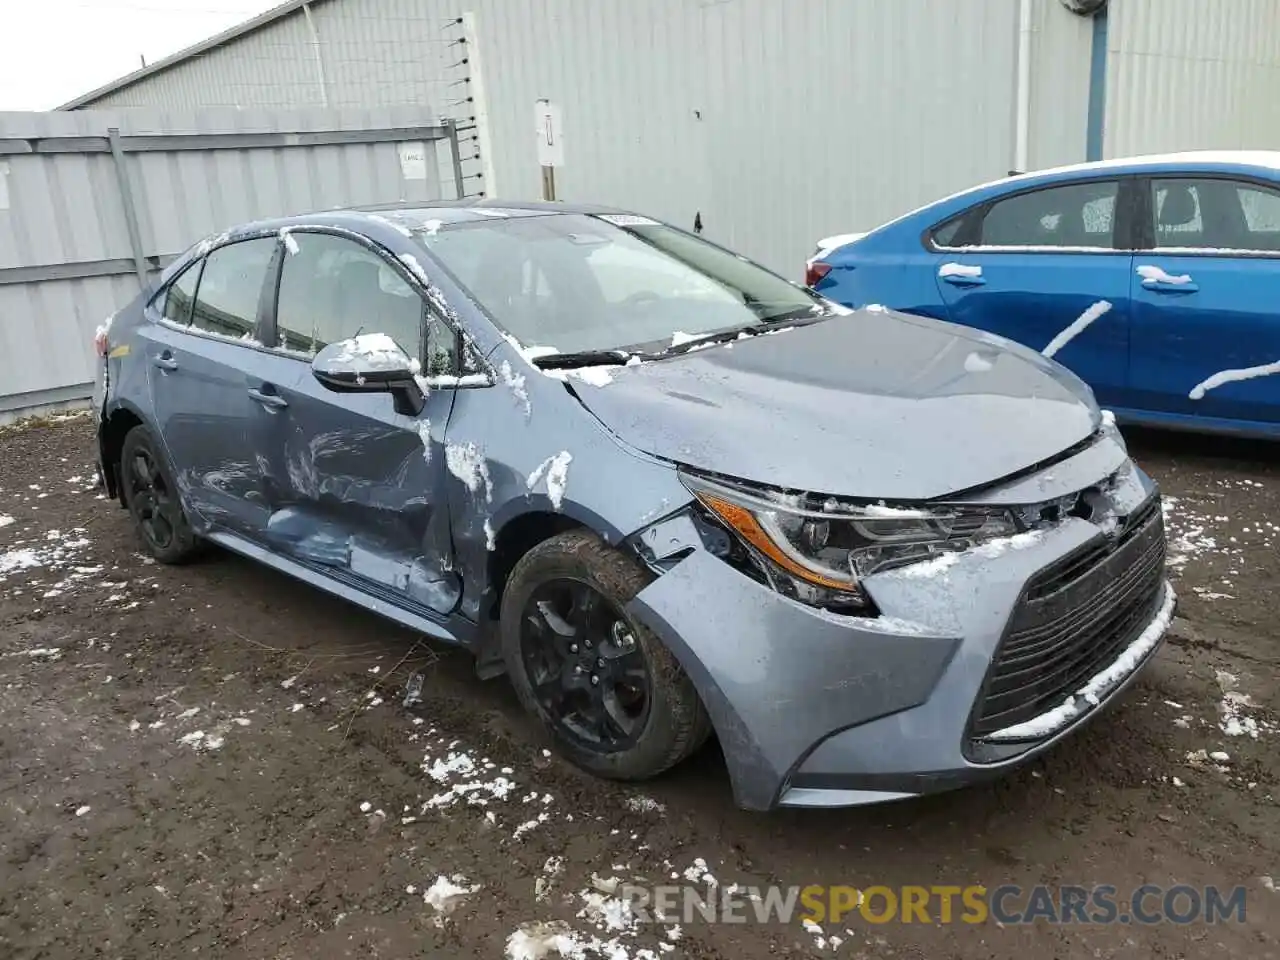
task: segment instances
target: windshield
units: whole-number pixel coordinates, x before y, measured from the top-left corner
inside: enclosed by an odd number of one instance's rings
[[[643,217],[602,218],[575,213],[471,221],[420,234],[421,241],[499,325],[526,346],[549,347],[562,354],[628,348],[661,349],[697,336],[759,326],[784,319],[814,318],[825,311],[825,302],[800,287],[711,244]]]

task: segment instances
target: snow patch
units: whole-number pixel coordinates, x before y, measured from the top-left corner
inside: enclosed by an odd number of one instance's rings
[[[446,915],[452,912],[466,897],[480,890],[480,885],[467,886],[465,877],[455,874],[451,879],[441,875],[435,881],[423,894],[423,900],[440,914]]]
[[[531,407],[526,385],[526,380],[524,375],[516,372],[508,361],[504,359],[497,370],[502,381],[512,392],[516,398],[523,406],[526,418],[531,415]]]
[[[964,368],[967,372],[974,373],[989,372],[993,367],[993,363],[976,352],[971,352],[965,357]]]
[[[492,501],[493,485],[486,461],[481,450],[472,441],[461,444],[449,444],[446,448],[446,460],[449,471],[463,483],[473,495],[477,495],[483,486],[485,501]]]
[[[1161,283],[1176,285],[1183,285],[1191,283],[1192,279],[1188,274],[1171,275],[1158,266],[1143,264],[1136,267],[1136,273],[1143,278],[1144,282]]]
[[[949,262],[941,265],[938,270],[937,274],[939,278],[943,278],[953,276],[976,277],[981,277],[983,272],[981,265],[964,264],[953,262]]]
[[[284,227],[279,230],[279,237],[284,244],[289,255],[292,256],[298,254],[300,248],[296,239],[292,234],[292,228]]]
[[[436,236],[443,225],[443,221],[436,219],[429,219],[424,222],[422,228],[424,233],[428,236]]]
[[[528,476],[526,481],[527,489],[532,492],[545,475],[547,494],[555,510],[561,508],[567,485],[567,471],[573,455],[567,451],[563,451],[545,460]]]
[[[1198,384],[1189,392],[1188,397],[1193,400],[1202,400],[1206,392],[1231,382],[1240,382],[1273,375],[1280,374],[1280,361],[1244,369],[1229,369],[1216,373]]]
[[[486,517],[483,524],[483,528],[486,540],[486,549],[490,552],[496,551],[496,532],[493,527],[489,518]]]
[[[1095,303],[1085,310],[1078,318],[1051,340],[1041,353],[1047,358],[1052,358],[1073,339],[1082,333],[1097,320],[1111,310],[1112,304],[1108,301],[1103,300]]]
[[[597,387],[603,387],[612,382],[613,376],[617,368],[605,365],[597,365],[570,369],[563,371],[565,375]]]

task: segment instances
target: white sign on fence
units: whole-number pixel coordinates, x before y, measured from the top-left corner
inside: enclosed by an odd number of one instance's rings
[[[398,144],[399,159],[403,178],[407,181],[427,181],[426,145],[421,142],[403,142]]]
[[[546,99],[541,99],[536,102],[535,109],[537,145],[539,165],[546,167],[563,167],[565,163],[562,122],[560,106]]]

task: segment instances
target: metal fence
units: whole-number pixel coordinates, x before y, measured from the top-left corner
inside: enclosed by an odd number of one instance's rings
[[[238,111],[217,109],[180,117],[148,111],[49,113],[0,113],[0,422],[28,413],[79,403],[91,395],[94,370],[91,339],[95,327],[152,281],[159,271],[196,240],[244,221],[375,202],[428,200],[462,195],[458,135],[452,124],[421,108],[374,110]]]

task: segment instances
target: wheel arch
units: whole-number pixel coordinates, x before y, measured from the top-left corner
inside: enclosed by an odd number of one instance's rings
[[[104,483],[109,496],[120,502],[124,506],[123,491],[119,473],[120,459],[125,437],[136,426],[151,426],[140,410],[132,403],[122,400],[113,405],[104,415],[99,432],[99,451]]]

